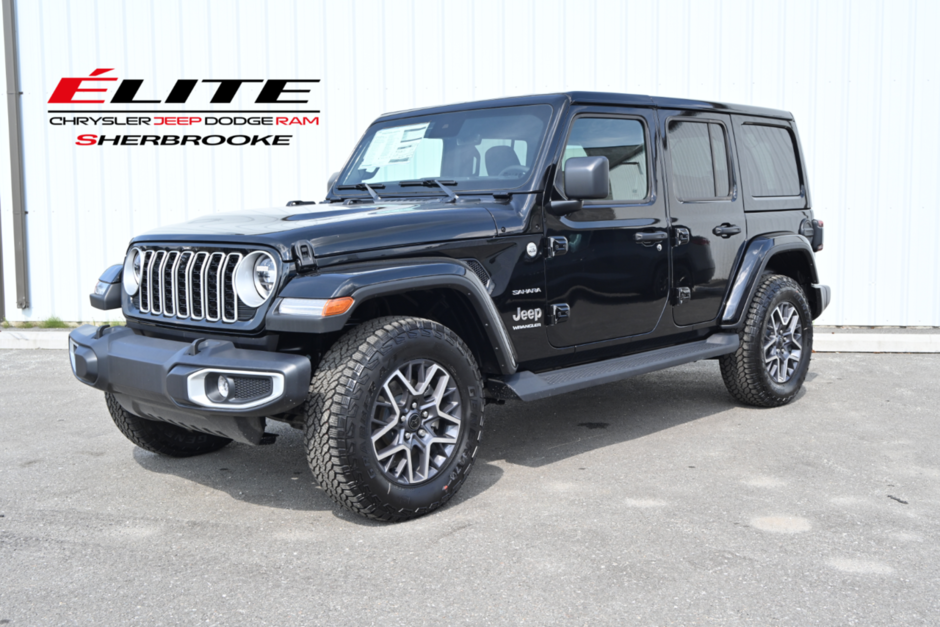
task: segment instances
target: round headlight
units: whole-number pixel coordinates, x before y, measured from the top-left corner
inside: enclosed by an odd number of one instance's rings
[[[254,265],[254,282],[259,295],[266,299],[273,289],[276,282],[276,265],[273,259],[265,255],[258,258]]]
[[[278,268],[275,260],[268,252],[254,251],[240,261],[235,273],[236,290],[241,301],[248,307],[256,308],[263,304],[272,294],[276,286]]]
[[[142,260],[141,252],[135,248],[128,252],[125,260],[122,280],[124,289],[129,295],[133,296],[137,292],[140,282]]]

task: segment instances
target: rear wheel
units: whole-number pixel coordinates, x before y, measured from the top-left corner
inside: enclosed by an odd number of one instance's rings
[[[439,508],[457,492],[470,472],[482,431],[484,402],[480,374],[470,350],[453,331],[431,320],[408,317],[384,317],[361,324],[338,341],[324,357],[314,377],[306,405],[306,440],[309,464],[320,485],[336,502],[357,513],[376,520],[399,521],[414,518]]]
[[[145,419],[127,412],[112,394],[106,393],[106,401],[111,416],[119,430],[132,442],[142,449],[170,457],[189,457],[217,451],[231,442],[228,438],[188,430],[178,426],[164,422]]]
[[[749,307],[744,325],[740,332],[741,342],[737,352],[720,358],[721,373],[727,388],[736,399],[747,404],[764,407],[776,407],[790,402],[800,390],[807,374],[812,351],[813,331],[811,309],[801,286],[791,278],[781,275],[766,274],[763,278]]]

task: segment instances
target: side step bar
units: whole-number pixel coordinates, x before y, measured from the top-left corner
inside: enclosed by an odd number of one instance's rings
[[[531,401],[620,380],[679,365],[732,353],[738,349],[740,340],[737,333],[720,333],[701,341],[669,347],[622,357],[536,374],[529,371],[522,371],[501,379],[501,386],[523,401]]]

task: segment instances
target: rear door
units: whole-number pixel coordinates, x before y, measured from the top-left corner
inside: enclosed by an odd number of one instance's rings
[[[652,109],[582,106],[574,109],[570,118],[555,185],[563,193],[563,168],[567,158],[588,156],[606,156],[610,165],[610,193],[606,199],[586,201],[580,210],[562,217],[546,215],[547,236],[566,240],[568,252],[545,259],[549,312],[553,305],[569,305],[569,319],[547,327],[549,340],[554,347],[567,347],[647,333],[656,328],[666,304],[668,289],[668,240],[665,202],[656,191],[655,113]],[[636,236],[638,232],[659,234],[664,238],[638,242]]]
[[[739,189],[735,154],[733,149],[731,116],[709,112],[674,110],[659,110],[664,138],[664,161],[666,165],[668,197],[673,239],[672,258],[673,318],[676,325],[688,325],[716,319],[729,287],[729,281],[738,256],[747,240],[743,198]]]

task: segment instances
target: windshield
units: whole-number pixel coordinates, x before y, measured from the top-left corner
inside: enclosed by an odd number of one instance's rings
[[[517,188],[528,180],[545,136],[552,110],[550,105],[530,105],[492,109],[461,111],[429,115],[378,123],[369,128],[337,186],[367,186],[384,189],[384,195],[404,192],[413,193],[413,186],[422,180],[434,193],[443,193],[433,181],[438,180],[454,189],[457,194],[463,191],[491,191]]]

